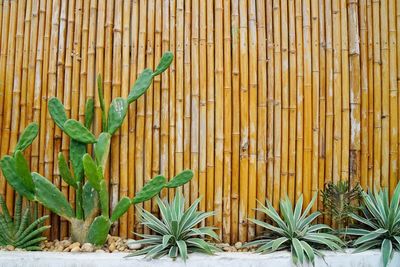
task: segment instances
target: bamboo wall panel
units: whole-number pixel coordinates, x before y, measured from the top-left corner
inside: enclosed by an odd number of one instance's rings
[[[206,221],[220,228],[223,241],[232,243],[253,238],[261,230],[246,221],[248,217],[264,218],[256,212],[257,200],[269,199],[277,208],[280,198],[288,196],[292,202],[303,193],[307,202],[329,181],[347,180],[353,185],[360,182],[364,188],[385,186],[393,190],[399,178],[400,70],[400,1],[389,0],[92,0],[0,0],[0,155],[12,152],[20,133],[32,120],[41,124],[38,138],[26,152],[32,168],[52,180],[74,204],[75,194],[60,178],[56,158],[59,151],[68,155],[69,139],[54,124],[47,110],[47,100],[54,95],[63,102],[70,117],[83,121],[85,100],[95,98],[94,133],[99,134],[101,127],[101,116],[96,85],[96,74],[102,74],[107,108],[112,98],[127,95],[138,74],[146,67],[154,68],[164,51],[172,51],[176,57],[169,70],[155,79],[148,92],[129,108],[129,116],[112,140],[112,147],[106,174],[112,209],[121,196],[132,196],[150,178],[159,173],[170,177],[186,168],[192,168],[195,173],[193,180],[182,188],[187,206],[197,197],[202,197],[200,208],[204,210],[216,210],[216,215]],[[132,236],[132,231],[144,231],[137,221],[133,206],[113,230],[113,235]],[[53,239],[68,236],[68,222],[53,215],[50,235]],[[14,191],[0,176],[0,194],[4,195],[10,208],[14,203]],[[143,204],[145,208],[158,212],[154,201]],[[171,199],[175,190],[163,190],[162,196]],[[320,198],[312,209],[323,208]]]

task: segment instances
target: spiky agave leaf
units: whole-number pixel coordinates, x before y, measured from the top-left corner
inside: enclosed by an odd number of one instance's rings
[[[217,247],[205,241],[202,237],[209,237],[218,240],[218,236],[214,231],[214,227],[195,227],[201,222],[207,218],[214,215],[214,212],[202,212],[196,211],[201,199],[197,199],[187,210],[184,210],[184,199],[181,193],[177,192],[173,201],[171,204],[157,197],[157,203],[161,216],[161,220],[146,210],[139,208],[139,217],[143,224],[156,233],[151,235],[145,234],[135,234],[143,239],[133,241],[133,243],[146,245],[146,247],[129,255],[132,256],[146,255],[146,258],[158,258],[167,255],[174,259],[180,256],[184,260],[188,259],[188,254],[192,252],[198,252],[210,254],[220,250]]]
[[[389,201],[389,194],[387,189],[383,189],[375,192],[370,191],[362,193],[363,201],[363,205],[361,209],[361,215],[354,213],[350,214],[352,218],[363,225],[366,229],[356,228],[351,228],[344,231],[348,235],[352,235],[358,237],[353,244],[356,248],[355,252],[360,252],[374,248],[380,248],[382,253],[383,265],[387,267],[393,255],[393,251],[400,251],[400,182],[395,189],[391,201]]]
[[[314,212],[309,215],[308,214],[316,199],[316,193],[312,200],[308,205],[303,212],[303,195],[298,199],[294,210],[290,200],[286,198],[280,201],[281,216],[267,199],[266,206],[260,203],[261,207],[257,210],[263,213],[272,220],[273,224],[255,219],[248,219],[252,222],[268,230],[268,234],[260,238],[245,244],[244,247],[257,246],[256,252],[263,253],[269,253],[280,250],[286,249],[290,249],[292,254],[292,259],[295,264],[302,263],[307,261],[314,264],[316,256],[322,255],[317,248],[324,247],[333,250],[340,250],[344,243],[339,238],[332,234],[328,233],[322,233],[321,230],[332,230],[329,226],[322,224],[310,225],[320,214],[320,212]]]
[[[11,245],[18,248],[29,250],[40,250],[40,243],[46,239],[46,237],[42,237],[43,232],[50,228],[50,226],[43,226],[44,223],[48,216],[41,217],[37,219],[32,219],[31,217],[29,204],[25,209],[22,209],[22,197],[18,195],[15,205],[15,211],[14,218],[11,217],[2,197],[0,195],[0,205],[1,209],[0,216],[0,247],[3,246]]]

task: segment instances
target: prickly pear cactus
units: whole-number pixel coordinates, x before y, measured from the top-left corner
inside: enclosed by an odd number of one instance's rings
[[[76,190],[76,204],[74,209],[61,191],[48,180],[37,173],[30,173],[27,163],[21,152],[32,143],[37,134],[38,124],[30,124],[20,138],[14,156],[4,156],[0,163],[3,173],[10,185],[20,194],[33,201],[37,201],[55,213],[69,221],[71,225],[71,236],[73,240],[83,243],[88,242],[98,245],[104,245],[111,226],[128,210],[131,205],[146,201],[158,194],[164,188],[172,188],[181,186],[189,181],[193,176],[193,172],[189,170],[184,171],[173,178],[168,182],[164,176],[160,175],[153,178],[136,195],[133,199],[124,196],[117,204],[110,215],[109,207],[110,203],[104,173],[109,154],[111,137],[121,126],[126,116],[129,105],[143,95],[151,84],[155,76],[159,75],[167,69],[173,60],[173,54],[168,52],[163,55],[155,71],[146,68],[138,77],[127,98],[118,97],[112,100],[108,112],[104,102],[101,79],[98,75],[98,92],[100,103],[102,123],[102,131],[97,138],[90,130],[94,115],[94,104],[92,98],[87,101],[85,109],[85,119],[84,123],[68,118],[63,105],[57,98],[50,99],[48,105],[49,112],[56,125],[70,137],[69,163],[61,152],[58,157],[59,172],[63,180],[69,185]],[[94,153],[93,157],[87,153],[87,144],[94,144]]]

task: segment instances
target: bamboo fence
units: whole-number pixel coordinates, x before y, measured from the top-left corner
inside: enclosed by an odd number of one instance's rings
[[[40,123],[40,135],[26,153],[32,168],[52,180],[74,204],[74,192],[60,179],[56,157],[61,150],[66,156],[70,141],[53,123],[47,110],[47,100],[55,95],[63,102],[70,117],[83,121],[85,100],[95,98],[94,132],[99,134],[101,117],[96,84],[97,73],[103,76],[106,105],[116,96],[126,96],[139,73],[146,67],[154,68],[164,51],[172,51],[176,57],[169,70],[155,79],[148,92],[129,108],[129,115],[119,132],[114,136],[106,176],[113,208],[121,196],[131,196],[154,175],[161,173],[169,177],[189,167],[195,171],[194,179],[182,189],[188,206],[196,197],[202,197],[200,209],[215,210],[217,214],[206,222],[220,228],[220,234],[224,242],[244,241],[255,237],[261,231],[248,221],[249,217],[264,218],[253,209],[267,198],[278,208],[280,198],[288,196],[292,202],[303,193],[307,202],[329,181],[347,180],[353,185],[359,183],[364,187],[389,187],[391,192],[396,186],[399,174],[400,70],[400,1],[388,0],[132,0],[0,0],[0,154],[4,155],[12,151],[20,134],[27,124],[33,121]],[[133,206],[113,230],[113,235],[132,236],[132,231],[145,231],[137,222]],[[50,237],[57,238],[68,236],[68,223],[52,214]],[[0,194],[5,196],[8,207],[14,204],[14,191],[0,176]],[[143,207],[158,212],[154,202],[146,202]],[[161,196],[171,199],[175,191],[166,189]],[[313,209],[324,209],[319,198]]]

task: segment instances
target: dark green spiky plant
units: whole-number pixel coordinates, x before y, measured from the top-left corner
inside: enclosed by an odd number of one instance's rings
[[[321,232],[321,230],[329,231],[331,228],[324,224],[320,224],[310,225],[321,213],[317,211],[308,215],[316,199],[317,194],[315,194],[312,200],[303,212],[303,195],[298,199],[294,209],[294,211],[291,202],[287,197],[280,201],[280,205],[281,217],[268,200],[266,201],[267,207],[260,203],[261,207],[257,210],[263,213],[273,221],[275,225],[270,224],[266,222],[255,219],[248,219],[256,224],[268,230],[265,236],[245,244],[245,247],[254,246],[258,246],[257,252],[264,253],[271,253],[278,250],[291,249],[293,263],[296,264],[307,262],[315,263],[315,255],[324,256],[318,249],[322,247],[328,248],[332,250],[340,250],[344,244],[336,235]]]
[[[382,253],[383,263],[384,266],[388,266],[389,263],[394,251],[400,251],[400,182],[396,188],[390,201],[389,200],[389,194],[387,189],[377,190],[374,193],[370,191],[366,192],[362,192],[363,200],[363,205],[361,209],[361,216],[355,213],[351,213],[351,217],[358,222],[365,226],[365,228],[351,228],[346,230],[346,234],[356,236],[357,238],[353,244],[356,248],[355,252],[360,252],[374,248],[380,248]]]
[[[359,204],[362,198],[362,188],[358,184],[351,189],[347,181],[340,181],[337,183],[327,183],[324,190],[321,193],[324,209],[325,207],[325,214],[331,218],[335,225],[338,229],[342,229],[346,227],[349,223],[350,218],[350,214],[355,212],[358,210]]]
[[[0,216],[0,247],[2,247],[10,245],[14,247],[31,251],[41,250],[40,243],[47,238],[42,236],[43,232],[50,228],[50,226],[42,226],[44,222],[48,217],[47,215],[38,219],[35,211],[35,216],[31,216],[31,213],[29,205],[24,209],[22,209],[22,197],[18,195],[15,204],[15,213],[12,219],[2,196],[0,194],[0,205],[1,209]]]
[[[30,124],[22,135],[13,155],[3,157],[0,162],[0,166],[7,181],[17,192],[32,201],[37,201],[50,210],[70,222],[72,240],[82,243],[88,242],[97,245],[103,245],[107,238],[111,225],[117,221],[128,209],[131,205],[143,202],[150,199],[156,195],[164,188],[172,188],[180,186],[189,181],[193,175],[192,171],[188,170],[182,172],[168,182],[164,176],[160,175],[149,181],[133,199],[124,196],[116,205],[111,215],[109,209],[109,195],[104,175],[110,149],[110,141],[112,136],[121,126],[128,111],[128,105],[132,103],[145,93],[155,77],[167,69],[173,60],[172,52],[167,52],[162,57],[155,71],[146,68],[138,77],[127,98],[118,97],[112,100],[108,110],[104,104],[102,84],[100,76],[98,78],[98,93],[100,101],[102,124],[102,131],[97,138],[90,130],[94,114],[94,108],[93,99],[89,99],[86,104],[84,124],[74,119],[68,119],[63,104],[56,98],[51,98],[48,103],[48,110],[55,124],[70,137],[69,165],[62,152],[58,157],[59,172],[63,180],[70,186],[76,190],[76,205],[75,210],[70,204],[61,191],[46,178],[35,172],[30,173],[27,162],[21,152],[31,144],[37,134],[38,125],[34,123]],[[94,158],[86,152],[88,144],[94,144]]]
[[[135,234],[144,239],[134,241],[131,243],[138,244],[143,244],[148,246],[129,255],[132,256],[146,255],[146,258],[158,258],[167,255],[175,260],[179,255],[185,261],[188,257],[188,253],[195,252],[199,252],[208,254],[212,254],[220,249],[202,239],[201,236],[207,236],[218,240],[218,236],[214,231],[214,227],[205,227],[197,228],[196,226],[208,217],[213,216],[215,212],[202,212],[196,211],[201,199],[197,199],[185,212],[184,207],[184,199],[181,193],[177,192],[171,205],[157,197],[157,202],[161,216],[161,220],[156,217],[146,210],[140,209],[140,217],[141,223],[155,232],[153,235],[143,234]]]

